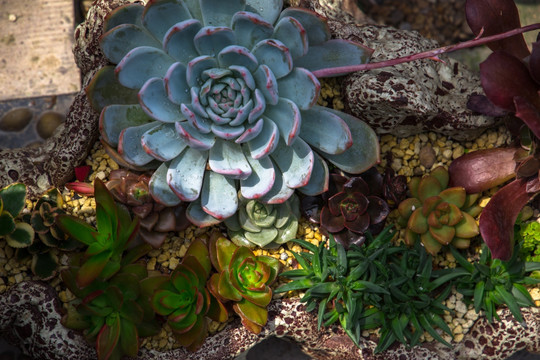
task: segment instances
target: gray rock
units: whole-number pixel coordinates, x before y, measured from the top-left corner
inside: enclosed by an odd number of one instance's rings
[[[354,73],[345,77],[342,86],[346,110],[370,124],[378,134],[390,133],[402,137],[428,131],[440,133],[458,140],[471,140],[478,136],[483,130],[496,124],[496,118],[474,114],[466,106],[469,96],[483,93],[478,76],[471,72],[463,65],[446,55],[440,55],[442,62],[429,59],[421,60],[369,71]],[[439,47],[436,41],[423,38],[417,32],[401,30],[388,27],[371,25],[359,26],[330,21],[329,25],[335,37],[357,41],[375,50],[371,62],[387,60],[421,52]]]

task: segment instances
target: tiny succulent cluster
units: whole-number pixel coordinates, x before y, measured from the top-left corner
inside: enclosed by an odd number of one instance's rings
[[[275,248],[296,237],[300,215],[300,204],[297,196],[294,194],[283,203],[275,204],[269,204],[261,202],[255,199],[246,199],[239,193],[239,207],[237,213],[224,221],[231,239],[238,246],[271,248]]]
[[[450,244],[461,249],[469,247],[471,238],[479,234],[478,226],[474,218],[482,209],[475,204],[479,194],[467,194],[464,188],[458,186],[448,188],[449,180],[448,170],[441,166],[434,169],[430,174],[420,178],[413,178],[409,183],[409,187],[412,197],[406,199],[398,205],[399,217],[398,222],[406,228],[405,241],[409,246],[420,241],[427,251],[433,255],[437,254],[442,247]]]
[[[25,205],[26,191],[26,185],[19,183],[15,183],[0,189],[0,238],[4,238],[9,246],[16,248],[30,246],[34,239],[35,233],[31,225],[19,219],[18,218]]]
[[[210,257],[211,261],[217,273],[213,274],[208,284],[209,291],[224,303],[232,302],[234,311],[240,316],[243,325],[252,332],[258,334],[267,321],[268,314],[266,309],[272,298],[272,291],[270,286],[276,279],[281,266],[277,259],[267,256],[257,256],[246,246],[237,246],[224,237],[215,232],[209,241]]]
[[[302,268],[284,272],[282,276],[292,279],[290,283],[281,286],[275,291],[306,290],[300,301],[307,302],[307,311],[318,309],[318,324],[327,326],[338,320],[349,337],[358,345],[362,330],[380,327],[380,339],[376,351],[383,351],[396,341],[412,345],[416,345],[425,330],[439,341],[449,345],[434,328],[439,328],[451,335],[450,331],[441,316],[447,308],[442,303],[449,294],[451,289],[449,282],[459,274],[446,274],[442,276],[432,270],[432,258],[417,244],[413,248],[392,246],[391,240],[396,235],[389,226],[374,238],[368,233],[366,243],[362,246],[352,245],[348,251],[330,236],[328,246],[322,242],[318,247],[303,240],[293,240],[310,251],[294,255]]]
[[[106,19],[100,43],[104,54],[114,64],[101,68],[86,91],[91,103],[100,113],[100,131],[106,147],[118,158],[135,169],[156,169],[149,182],[149,191],[155,200],[167,206],[176,205],[181,201],[191,202],[186,213],[192,222],[200,226],[215,224],[235,214],[238,208],[238,190],[244,198],[270,204],[283,203],[297,190],[311,196],[327,190],[329,173],[326,160],[349,173],[361,173],[379,160],[378,140],[373,130],[360,120],[344,113],[315,105],[320,91],[320,84],[313,72],[335,67],[341,67],[367,61],[372,50],[351,41],[332,39],[326,20],[305,9],[291,7],[282,10],[283,0],[259,1],[251,0],[203,1],[159,0],[148,2],[146,6],[131,4],[115,9]]]
[[[54,249],[65,251],[72,251],[79,247],[80,243],[63,232],[56,223],[57,216],[66,213],[62,208],[63,200],[61,195],[57,188],[53,188],[44,194],[36,203],[31,213],[25,214],[22,217],[23,221],[30,224],[34,230],[36,236],[33,242],[30,246],[17,248],[17,257],[21,259],[31,255],[32,260],[31,265],[31,269],[33,273],[41,278],[46,279],[55,275],[58,265],[58,259]]]

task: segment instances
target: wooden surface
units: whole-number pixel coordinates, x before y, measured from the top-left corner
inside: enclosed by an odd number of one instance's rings
[[[76,92],[80,89],[80,75],[74,61],[71,49],[73,42],[74,16],[74,6],[72,0],[0,0],[0,85],[0,101],[9,99],[26,98],[50,95],[58,95]]]

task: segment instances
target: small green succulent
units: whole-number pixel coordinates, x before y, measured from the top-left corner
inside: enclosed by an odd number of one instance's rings
[[[255,256],[251,250],[244,246],[237,246],[227,239],[214,233],[210,240],[209,247],[211,261],[218,273],[212,275],[208,283],[208,290],[223,302],[232,301],[234,310],[241,318],[243,325],[252,332],[258,334],[267,321],[268,314],[266,309],[272,298],[272,292],[270,285],[275,281],[281,265],[277,259],[267,256]]]
[[[224,221],[228,229],[228,233],[232,241],[239,246],[244,246],[252,248],[256,246],[267,248],[275,248],[284,243],[296,237],[300,215],[300,204],[297,196],[293,194],[288,200],[278,204],[269,204],[258,201],[254,199],[246,199],[239,193],[239,203],[238,212]]]
[[[206,283],[211,270],[211,265],[207,247],[201,239],[196,239],[191,244],[182,261],[169,276],[162,275],[148,278],[144,283],[145,291],[151,295],[152,306],[157,314],[167,317],[167,322],[181,345],[187,347],[189,351],[194,351],[202,345],[208,333],[207,317],[223,323],[227,318],[227,312],[223,306],[206,288]]]
[[[526,253],[526,261],[540,261],[540,223],[535,221],[530,222],[521,224],[519,232],[521,237],[523,238],[523,243],[522,250],[525,255]]]
[[[150,245],[144,244],[133,247],[124,257],[124,253],[132,239],[136,236],[139,225],[138,217],[132,220],[126,208],[115,203],[112,195],[101,180],[96,179],[95,184],[96,214],[97,228],[92,227],[83,220],[69,215],[57,215],[57,224],[66,234],[88,246],[77,274],[77,284],[82,287],[87,286],[98,278],[107,279],[113,276],[124,264],[128,264],[134,261],[151,250]]]
[[[441,270],[445,272],[457,273],[461,274],[456,283],[456,290],[463,294],[466,300],[473,303],[476,312],[484,311],[489,322],[493,322],[493,318],[499,319],[496,311],[499,306],[506,305],[516,320],[523,324],[524,321],[519,308],[533,306],[535,305],[525,285],[540,283],[540,280],[534,279],[525,275],[527,273],[540,270],[540,262],[527,262],[522,259],[520,253],[520,245],[518,241],[511,258],[507,261],[492,258],[488,247],[484,244],[482,248],[482,252],[478,261],[471,263],[454,248],[450,247],[452,253],[461,268]]]
[[[43,279],[48,279],[55,275],[57,269],[58,263],[57,255],[53,249],[68,251],[73,250],[80,246],[80,243],[63,232],[56,224],[56,217],[61,214],[66,214],[62,209],[63,199],[58,189],[54,188],[45,193],[37,202],[32,212],[22,216],[22,220],[31,225],[35,232],[36,237],[31,245],[27,247],[17,249],[17,257],[20,259],[32,257],[31,269],[33,273]]]
[[[96,280],[89,286],[82,288],[77,285],[76,276],[79,269],[75,268],[64,270],[61,274],[63,280],[66,285],[81,301],[75,308],[71,308],[62,319],[63,325],[71,329],[84,330],[84,335],[87,340],[95,343],[99,360],[112,360],[119,359],[124,355],[136,358],[139,347],[139,338],[156,335],[160,328],[155,318],[155,314],[150,305],[149,298],[142,293],[141,281],[148,276],[146,268],[142,263],[125,265],[111,278],[107,280]]]
[[[327,326],[339,320],[342,327],[354,343],[358,345],[362,330],[380,327],[380,339],[376,351],[383,351],[396,341],[412,345],[416,345],[424,331],[428,332],[436,339],[444,344],[449,345],[435,329],[437,327],[451,335],[450,331],[441,316],[447,308],[441,303],[451,291],[451,283],[443,289],[439,289],[458,275],[444,273],[444,276],[432,271],[432,258],[417,244],[411,248],[402,245],[398,247],[392,246],[391,241],[395,234],[388,226],[375,239],[367,231],[364,246],[352,245],[348,251],[330,236],[328,243],[322,242],[317,246],[302,240],[292,240],[311,252],[293,253],[301,268],[284,272],[282,276],[292,279],[290,283],[280,286],[275,292],[284,292],[294,290],[306,290],[300,301],[307,303],[307,311],[312,311],[318,308],[318,326]]]
[[[479,194],[472,194],[468,195],[463,187],[454,187],[448,188],[449,178],[448,171],[440,165],[428,175],[421,178],[413,178],[408,185],[412,196],[399,203],[398,210],[400,217],[397,222],[406,227],[405,241],[409,246],[420,240],[427,251],[435,256],[444,245],[451,244],[458,248],[467,248],[470,244],[470,239],[479,234],[478,226],[474,218],[482,210],[475,204]]]
[[[0,189],[0,239],[4,238],[9,246],[16,248],[29,247],[33,242],[35,234],[34,231],[30,225],[17,219],[17,218],[25,206],[26,190],[26,186],[21,183],[15,183]]]

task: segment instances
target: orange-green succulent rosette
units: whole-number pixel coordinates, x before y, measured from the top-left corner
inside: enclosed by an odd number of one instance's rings
[[[234,301],[233,309],[241,318],[243,325],[252,332],[258,334],[267,321],[268,312],[266,308],[272,298],[272,291],[270,286],[275,280],[279,271],[280,264],[277,259],[266,256],[257,256],[247,247],[239,247],[224,237],[213,236],[209,243],[211,261],[218,273],[212,275],[208,284],[209,291],[222,301]]]
[[[472,194],[468,195],[463,187],[457,187],[447,188],[449,181],[448,171],[442,167],[437,167],[429,175],[422,178],[413,178],[409,184],[412,197],[405,200],[399,205],[398,210],[400,217],[399,222],[406,227],[405,241],[409,246],[420,240],[428,252],[433,255],[438,253],[442,246],[451,244],[458,248],[467,248],[470,243],[470,239],[479,234],[478,226],[474,218],[481,210],[475,204],[479,194]]]

